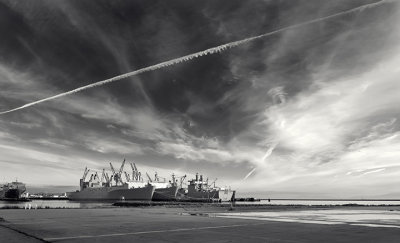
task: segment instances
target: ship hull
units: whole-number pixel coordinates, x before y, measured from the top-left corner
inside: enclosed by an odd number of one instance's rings
[[[0,199],[7,199],[16,200],[20,199],[22,195],[26,190],[25,184],[24,184],[20,182],[11,182],[13,183],[9,183],[3,186],[2,190],[0,192]]]
[[[172,187],[164,188],[159,188],[155,189],[152,200],[155,201],[171,201],[176,200],[176,196],[178,191],[178,187],[176,186],[170,186]]]
[[[151,200],[154,193],[155,188],[152,186],[148,186],[140,188],[130,188],[130,189],[122,187],[109,187],[89,188],[85,188],[84,190],[76,192],[72,192],[68,193],[69,200]]]
[[[18,189],[10,189],[4,192],[4,198],[11,199],[19,199],[21,195],[24,192]]]
[[[213,191],[195,191],[189,192],[186,194],[186,198],[188,199],[195,200],[203,200],[224,201],[231,201],[233,194],[234,191],[230,190],[215,190]]]

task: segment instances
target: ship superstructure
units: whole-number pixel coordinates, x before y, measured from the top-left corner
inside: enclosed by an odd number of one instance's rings
[[[217,179],[210,183],[208,182],[208,178],[204,181],[203,176],[196,173],[195,179],[190,180],[185,196],[190,200],[199,200],[222,201],[231,201],[234,196],[234,191],[229,187],[219,187],[215,186],[215,182]]]

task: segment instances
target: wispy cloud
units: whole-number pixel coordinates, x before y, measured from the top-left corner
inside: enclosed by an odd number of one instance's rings
[[[92,88],[131,77],[146,72],[153,71],[173,65],[174,65],[207,55],[218,53],[220,53],[228,49],[251,42],[256,40],[274,35],[284,31],[315,23],[358,11],[363,11],[364,9],[377,6],[386,2],[387,1],[383,0],[376,3],[361,5],[363,6],[358,7],[331,15],[323,17],[297,24],[286,27],[260,35],[247,38],[210,48],[203,51],[198,52],[163,62],[123,74],[87,85],[65,92],[36,101],[28,103],[16,108],[0,112],[0,115],[9,113],[15,111],[21,110],[34,105],[51,100],[56,99]]]
[[[369,185],[375,190],[395,180],[398,169],[399,127],[398,96],[398,52],[397,5],[382,1],[361,7],[348,3],[311,3],[301,6],[283,7],[272,2],[260,2],[255,6],[238,0],[229,11],[203,4],[194,10],[182,8],[182,13],[165,6],[162,11],[138,10],[134,18],[124,13],[121,6],[114,2],[115,13],[98,5],[71,3],[58,6],[48,3],[42,10],[11,3],[11,9],[28,21],[20,23],[26,30],[5,36],[19,35],[27,53],[12,52],[16,63],[1,61],[0,66],[0,96],[2,110],[13,107],[47,97],[62,98],[34,107],[3,115],[0,122],[1,151],[0,166],[6,172],[20,171],[31,182],[39,182],[40,178],[29,176],[31,170],[37,172],[41,167],[54,181],[59,173],[66,176],[60,183],[75,184],[85,165],[98,169],[123,159],[134,160],[144,170],[163,172],[165,177],[173,170],[182,173],[206,172],[242,190],[265,190],[269,188],[280,190],[316,191],[315,184],[319,184],[322,191],[340,192],[345,188]],[[132,82],[124,82],[92,90],[90,88],[139,74]],[[110,79],[104,79],[133,68],[140,70]],[[49,20],[37,20],[38,13],[43,11]],[[243,46],[219,55],[211,55],[239,45]],[[172,60],[141,69],[158,60]],[[351,14],[324,18],[344,11]],[[64,90],[72,90],[59,96],[49,96]],[[34,42],[35,37],[48,48],[43,48]],[[222,40],[228,42],[233,39],[241,41],[220,45]],[[105,80],[87,86],[89,80]],[[52,29],[52,21],[59,24],[57,30]],[[174,60],[179,54],[194,53]],[[373,178],[377,185],[372,185],[369,178]],[[56,33],[46,36],[50,29]],[[87,91],[66,96],[81,90]],[[174,64],[190,61],[184,65]],[[282,29],[276,26],[291,26]]]

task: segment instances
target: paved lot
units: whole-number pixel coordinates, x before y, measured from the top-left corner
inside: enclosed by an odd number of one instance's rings
[[[252,219],[213,217],[209,217],[202,215],[191,215],[191,211],[187,212],[183,209],[154,207],[155,208],[119,208],[97,209],[56,209],[30,210],[0,210],[0,217],[4,219],[0,224],[1,242],[14,242],[66,242],[198,242],[398,242],[400,234],[400,228],[359,226],[347,224],[329,224],[285,222]]]

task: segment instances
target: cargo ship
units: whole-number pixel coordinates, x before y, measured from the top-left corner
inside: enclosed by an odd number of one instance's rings
[[[147,176],[150,184],[156,187],[152,200],[155,201],[175,201],[177,198],[177,193],[179,188],[181,188],[182,182],[186,176],[181,177],[181,182],[179,186],[178,184],[178,180],[174,174],[172,174],[172,180],[171,180],[167,182],[165,178],[160,178],[156,172],[153,180],[146,172]]]
[[[7,183],[1,186],[0,191],[0,199],[3,200],[18,200],[23,199],[23,194],[25,193],[26,189],[26,188],[25,184],[21,182],[15,181],[16,182]]]
[[[119,171],[115,171],[111,163],[110,164],[112,174],[110,178],[103,168],[102,176],[100,177],[97,172],[91,174],[90,179],[86,182],[86,178],[90,170],[86,168],[85,169],[83,176],[80,180],[80,191],[68,192],[67,195],[68,199],[73,200],[142,200],[147,201],[152,199],[155,189],[155,187],[147,182],[145,182],[141,176],[140,172],[135,173],[131,176],[125,172],[124,173],[127,179],[124,183],[122,177],[125,161],[124,159]]]
[[[215,184],[216,179],[209,184],[208,179],[204,180],[202,175],[199,176],[197,172],[195,179],[190,180],[187,190],[184,194],[183,200],[198,201],[216,201],[220,202],[225,201],[234,201],[235,191],[228,187],[222,188],[224,187],[216,187]]]

